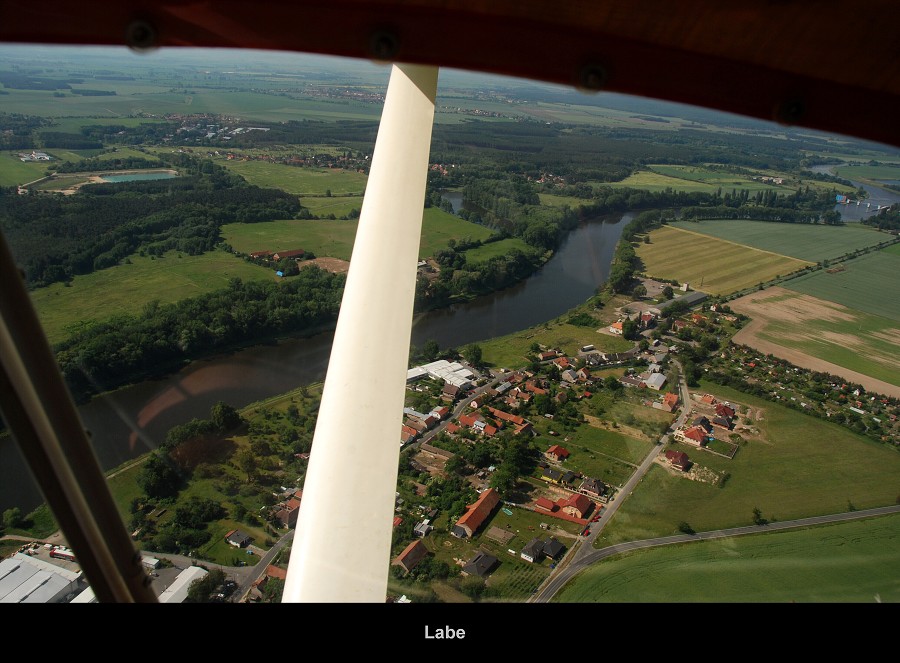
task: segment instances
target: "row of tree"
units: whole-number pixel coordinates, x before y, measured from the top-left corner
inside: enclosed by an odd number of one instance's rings
[[[156,374],[176,363],[203,357],[227,348],[285,334],[300,335],[332,325],[339,309],[345,277],[310,266],[291,280],[283,283],[263,282],[243,282],[237,278],[232,279],[226,288],[172,304],[150,303],[140,315],[123,314],[106,321],[85,325],[56,347],[57,361],[72,392],[79,398]]]

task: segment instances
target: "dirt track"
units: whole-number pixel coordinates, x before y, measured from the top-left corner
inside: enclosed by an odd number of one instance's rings
[[[346,273],[349,269],[349,262],[335,258],[325,257],[301,262],[300,265],[301,269],[311,265],[315,265],[327,271],[334,273]]]
[[[756,300],[763,296],[770,297],[777,294],[782,288],[771,288],[761,293],[755,293],[735,300],[729,304],[733,310],[750,316],[754,318],[734,336],[733,341],[738,344],[746,345],[766,354],[770,354],[786,360],[799,367],[832,374],[861,385],[869,391],[900,398],[900,387],[891,384],[809,355],[799,350],[785,347],[761,338],[759,334],[764,331],[770,320],[780,318],[774,306],[763,306]],[[827,318],[828,313],[823,309],[817,317]],[[797,297],[791,302],[797,305]]]

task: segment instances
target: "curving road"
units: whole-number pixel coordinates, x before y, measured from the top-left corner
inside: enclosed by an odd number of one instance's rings
[[[829,523],[841,522],[896,513],[900,513],[900,504],[883,507],[807,518],[761,525],[755,525],[697,533],[693,535],[682,534],[617,544],[598,550],[592,550],[580,555],[558,573],[549,578],[529,602],[549,602],[575,575],[594,563],[611,556],[629,551],[646,548],[705,540],[709,540],[805,527]]]
[[[618,544],[597,550],[593,549],[593,542],[612,518],[618,509],[638,485],[668,441],[668,434],[664,434],[657,445],[653,447],[638,468],[607,505],[598,521],[588,525],[589,533],[587,537],[579,537],[568,553],[527,602],[548,602],[577,574],[595,562],[626,551],[659,546],[788,529],[820,524],[838,522],[900,512],[900,505],[788,521],[760,526],[756,525],[697,533],[692,535],[683,534]],[[672,358],[679,371],[680,389],[682,403],[677,419],[669,429],[673,430],[683,426],[691,408],[690,395],[680,363]]]

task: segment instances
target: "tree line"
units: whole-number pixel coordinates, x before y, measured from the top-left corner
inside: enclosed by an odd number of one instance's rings
[[[149,303],[139,315],[121,314],[106,321],[87,324],[55,347],[57,361],[71,391],[78,399],[157,374],[176,363],[204,357],[227,348],[285,334],[302,335],[333,324],[339,310],[345,277],[310,266],[288,282],[244,282],[237,278],[232,279],[226,288],[172,304]]]

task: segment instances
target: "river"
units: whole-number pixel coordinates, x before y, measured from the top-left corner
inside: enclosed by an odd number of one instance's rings
[[[868,198],[858,204],[835,204],[834,211],[840,212],[843,222],[857,222],[876,214],[879,206],[891,205],[900,202],[900,194],[880,187],[870,185],[859,181],[849,180],[856,188],[862,188],[868,192]],[[809,169],[814,172],[834,175],[833,169],[838,166],[832,165],[818,165]]]
[[[155,448],[170,428],[194,418],[208,418],[211,406],[220,400],[238,408],[324,378],[331,347],[332,333],[324,333],[311,338],[286,340],[275,344],[258,346],[207,360],[197,361],[163,379],[144,382],[97,397],[79,409],[102,468],[108,470]],[[607,278],[613,253],[624,226],[634,216],[629,213],[586,222],[569,233],[557,253],[534,275],[514,286],[469,302],[417,316],[413,323],[412,342],[419,347],[432,338],[443,347],[454,347],[518,331],[556,317],[590,297]],[[28,471],[15,443],[0,444],[0,511],[16,505],[26,513],[44,501],[35,484],[27,479]]]

